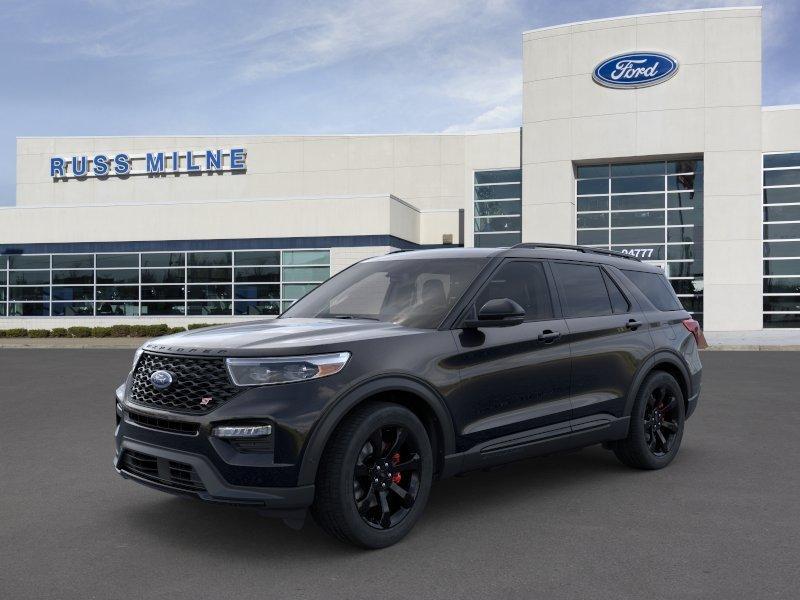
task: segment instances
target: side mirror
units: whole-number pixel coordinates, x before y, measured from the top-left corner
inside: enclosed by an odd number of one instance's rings
[[[519,304],[508,298],[490,300],[483,305],[478,312],[477,319],[471,319],[463,322],[462,327],[467,328],[504,327],[519,325],[524,321],[525,311]]]

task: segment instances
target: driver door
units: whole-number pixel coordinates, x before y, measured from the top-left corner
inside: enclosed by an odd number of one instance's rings
[[[460,370],[460,383],[448,398],[462,450],[487,440],[546,426],[561,427],[568,431],[571,414],[570,391],[570,376],[571,362],[566,323],[561,314],[548,265],[542,261],[509,258],[499,266],[476,296],[474,304],[467,312],[477,311],[490,299],[511,298],[526,310],[525,321],[516,326],[473,329],[454,329],[457,351],[456,361]]]

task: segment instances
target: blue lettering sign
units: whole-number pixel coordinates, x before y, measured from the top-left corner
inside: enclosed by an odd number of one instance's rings
[[[675,75],[678,69],[678,62],[673,58],[665,54],[650,52],[638,52],[618,55],[601,62],[594,70],[593,77],[595,82],[606,87],[615,88],[639,88],[655,85],[663,82]]]
[[[245,160],[245,150],[242,148],[232,148],[230,151],[230,170],[242,170],[246,169]]]
[[[221,150],[212,151],[207,149],[206,153],[206,170],[217,170],[221,169],[222,165],[222,154]]]
[[[195,165],[193,161],[193,155],[192,151],[186,151],[186,161],[187,163],[186,170],[190,172],[195,172],[200,171],[201,168],[200,165]]]
[[[86,156],[78,157],[73,156],[71,162],[71,166],[72,174],[77,177],[84,176],[87,174],[88,168],[88,162]]]
[[[65,163],[64,159],[57,157],[53,157],[50,161],[50,177],[64,177],[64,171]]]
[[[173,152],[171,156],[171,159],[172,169],[175,173],[176,172],[180,170],[180,157],[178,152]]]
[[[93,173],[97,176],[104,176],[108,174],[109,165],[108,164],[108,157],[104,155],[96,155],[93,160]]]
[[[165,156],[163,152],[155,154],[148,152],[146,155],[146,171],[149,173],[159,173],[164,172],[165,168]]]
[[[130,164],[128,155],[124,153],[118,153],[114,158],[115,167],[114,168],[115,173],[119,175],[124,175],[128,173],[130,169]]]

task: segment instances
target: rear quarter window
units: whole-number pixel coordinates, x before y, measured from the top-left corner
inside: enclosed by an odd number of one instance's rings
[[[682,310],[683,308],[674,291],[663,274],[657,273],[628,270],[621,270],[625,275],[648,299],[656,308],[662,311],[667,311]]]

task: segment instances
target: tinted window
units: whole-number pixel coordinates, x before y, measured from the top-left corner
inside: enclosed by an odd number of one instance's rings
[[[565,317],[574,317],[606,316],[612,314],[611,304],[602,273],[599,267],[588,265],[564,263],[552,263],[553,273],[560,286],[563,295],[562,300]]]
[[[530,262],[512,261],[504,264],[493,274],[491,279],[479,294],[476,300],[476,311],[480,309],[488,300],[507,298],[512,299],[525,309],[526,314],[525,319],[530,321],[553,319],[553,309],[547,281],[542,262]]]
[[[611,300],[612,310],[614,314],[623,314],[629,312],[631,306],[619,288],[604,271],[603,276],[610,299]]]
[[[663,275],[657,273],[623,270],[624,274],[638,287],[657,309],[664,311],[680,310],[682,307],[675,294]]]

